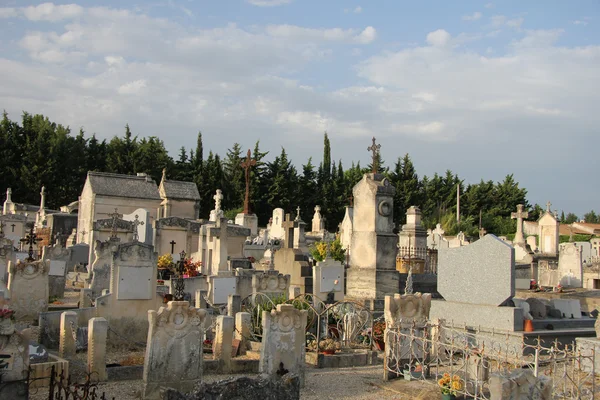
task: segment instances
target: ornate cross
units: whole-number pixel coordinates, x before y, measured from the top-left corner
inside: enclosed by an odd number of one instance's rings
[[[183,301],[185,297],[185,283],[183,279],[183,275],[185,270],[185,260],[186,254],[184,250],[180,254],[180,259],[178,265],[177,272],[177,276],[173,283],[174,283],[174,294],[173,301]]]
[[[251,151],[249,148],[247,154],[246,160],[242,161],[241,165],[245,170],[246,191],[245,192],[244,207],[243,214],[249,214],[249,205],[250,183],[250,168],[256,165],[256,160],[251,158]]]
[[[135,219],[132,223],[133,227],[133,241],[136,242],[138,241],[139,237],[138,230],[138,226],[140,225],[144,225],[144,223],[143,221],[139,221],[138,216],[139,215],[135,215]]]
[[[176,243],[173,239],[169,244],[171,245],[171,254],[175,253],[174,252],[174,247]]]
[[[117,238],[117,220],[122,218],[124,216],[123,215],[118,213],[118,209],[116,207],[114,213],[108,215],[112,220],[111,238]]]
[[[213,198],[215,201],[215,211],[220,211],[221,207],[221,202],[223,198],[222,192],[219,188],[218,190],[217,188],[215,196],[213,196]]]
[[[374,136],[372,139],[372,145],[368,147],[368,151],[372,152],[372,173],[377,173],[379,168],[378,161],[378,156],[381,146],[380,144],[376,144],[376,139]]]
[[[34,231],[34,227],[32,223],[32,225],[30,229],[30,231],[25,238],[19,240],[23,243],[25,244],[29,244],[29,248],[27,261],[34,261],[33,252],[34,254],[33,245],[36,244],[42,240],[42,238],[38,238]]]

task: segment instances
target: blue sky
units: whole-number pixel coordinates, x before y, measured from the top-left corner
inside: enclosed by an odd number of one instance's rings
[[[484,179],[501,180],[510,172],[528,190],[530,203],[553,202],[553,208],[582,214],[592,209],[599,211],[600,186],[597,179],[600,117],[597,108],[600,98],[600,3],[596,1],[565,2],[479,1],[367,1],[241,0],[213,1],[178,0],[147,2],[116,1],[40,2],[0,0],[0,104],[15,120],[23,110],[43,114],[76,130],[81,127],[103,139],[122,134],[126,122],[135,134],[160,136],[174,156],[180,146],[194,147],[197,130],[203,130],[205,147],[222,154],[236,141],[246,149],[260,139],[262,148],[278,155],[283,145],[298,167],[312,156],[315,163],[321,160],[323,131],[330,133],[333,157],[348,166],[353,160],[368,163],[367,146],[374,135],[382,145],[382,155],[388,166],[408,151],[420,175],[451,170],[470,183]]]

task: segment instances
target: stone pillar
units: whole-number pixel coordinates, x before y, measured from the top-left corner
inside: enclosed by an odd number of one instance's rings
[[[228,297],[227,311],[227,315],[231,317],[235,317],[237,313],[241,312],[241,297],[240,295],[230,294]]]
[[[88,325],[88,354],[87,363],[88,373],[93,374],[92,378],[101,381],[107,381],[106,358],[106,345],[107,339],[108,323],[106,319],[101,317],[90,318]]]
[[[76,338],[78,317],[76,312],[70,311],[66,311],[61,314],[60,331],[59,356],[63,358],[70,358],[76,355]]]
[[[92,289],[81,289],[80,292],[80,297],[79,308],[85,308],[92,307]]]
[[[235,315],[235,331],[234,338],[240,340],[240,345],[239,347],[241,356],[247,353],[245,352],[250,349],[250,344],[249,337],[250,339],[251,316],[248,312],[240,312]]]
[[[299,296],[300,296],[301,292],[301,288],[299,286],[291,285],[289,288],[288,300],[289,299],[294,299]]]
[[[213,352],[213,358],[216,360],[221,360],[223,367],[223,372],[229,372],[231,369],[232,345],[234,326],[234,318],[229,316],[218,316],[216,322],[214,343]]]
[[[279,376],[278,371],[285,370],[298,375],[302,386],[304,383],[305,357],[306,336],[305,331],[307,323],[307,310],[297,310],[293,305],[287,304],[278,304],[276,310],[268,311],[263,311],[263,332],[261,354],[259,366],[259,373],[274,377]]]
[[[207,291],[198,289],[195,293],[195,308],[204,309],[208,308],[207,307],[206,299],[207,295]]]

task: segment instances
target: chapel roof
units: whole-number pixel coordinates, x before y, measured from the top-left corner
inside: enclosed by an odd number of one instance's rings
[[[161,197],[168,199],[185,200],[192,200],[196,201],[201,199],[199,193],[196,183],[192,182],[180,181],[163,179],[160,185],[160,193]]]
[[[145,174],[136,176],[90,171],[87,178],[92,190],[96,195],[116,197],[134,198],[143,199],[160,200],[161,198],[155,181]]]

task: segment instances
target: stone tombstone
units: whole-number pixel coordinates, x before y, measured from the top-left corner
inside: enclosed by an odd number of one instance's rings
[[[27,378],[29,365],[29,344],[27,338],[19,332],[15,331],[9,335],[0,335],[0,360],[4,361],[7,365],[1,371],[2,382],[20,381]],[[2,394],[2,387],[0,387],[0,398],[4,398]]]
[[[106,351],[108,327],[108,322],[105,318],[99,317],[89,319],[88,324],[88,346],[87,369],[88,373],[93,374],[93,378],[98,381],[106,381],[108,378],[106,367]]]
[[[279,304],[276,309],[269,312],[264,310],[262,321],[263,331],[261,353],[259,367],[259,372],[275,378],[280,370],[284,369],[300,377],[301,386],[304,382],[305,356],[307,315],[308,311],[296,309],[293,305],[287,304]]]
[[[149,327],[143,375],[144,388],[143,395],[145,399],[161,399],[160,389],[167,387],[186,392],[191,391],[196,383],[202,378],[203,356],[203,325],[207,314],[206,310],[192,308],[187,301],[173,301],[168,303],[167,307],[161,307],[158,311],[152,310],[148,311]]]
[[[470,245],[452,249],[445,250],[439,253],[438,270],[438,291],[446,301],[497,306],[514,296],[515,290],[515,274],[514,249],[509,245],[492,234],[488,234],[481,239]]]
[[[258,272],[252,276],[252,289],[254,294],[259,292],[267,295],[271,297],[275,297],[283,295],[287,297],[289,293],[290,279],[290,275],[284,275],[275,270],[268,270],[270,271]]]
[[[59,299],[64,297],[67,272],[67,265],[71,256],[71,251],[62,246],[59,242],[51,247],[44,247],[42,259],[49,260],[50,264],[49,274],[49,297],[53,297]]]
[[[121,244],[113,254],[112,267],[112,275],[110,292],[116,295],[116,300],[147,300],[154,299],[156,295],[157,255],[153,250],[153,246],[138,242],[130,242],[132,243]]]
[[[232,347],[233,336],[235,328],[235,321],[233,317],[229,316],[220,315],[216,317],[215,334],[213,345],[213,359],[221,362],[224,372],[230,372],[231,370]]]
[[[318,205],[316,205],[314,209],[314,214],[312,220],[312,232],[321,232],[325,229],[324,222],[322,216],[320,212],[322,208]]]
[[[538,219],[538,233],[539,243],[538,247],[541,254],[554,255],[558,254],[559,235],[559,222],[550,210],[550,203],[548,203],[546,212]]]
[[[210,295],[209,297],[213,305],[214,304],[226,304],[230,295],[235,295],[237,291],[236,289],[237,283],[236,277],[228,277],[211,276],[209,279],[209,291]]]
[[[16,263],[16,256],[14,253],[14,248],[12,240],[0,236],[0,282],[4,282],[5,285],[8,280],[8,268],[9,262]]]
[[[558,271],[560,283],[563,287],[582,287],[583,277],[583,268],[581,252],[581,248],[574,243],[563,243],[560,247],[558,265]]]
[[[283,239],[285,235],[285,231],[283,226],[285,211],[281,208],[277,208],[273,210],[272,217],[272,222],[271,226],[269,230],[269,237],[275,239]]]
[[[398,294],[394,294],[394,296],[386,296],[384,306],[384,318],[388,327],[410,327],[414,324],[417,326],[423,326],[428,322],[432,296],[430,293],[421,294],[420,293],[402,295]]]
[[[71,257],[69,265],[69,272],[73,271],[75,266],[80,265],[86,265],[89,263],[90,253],[90,246],[85,243],[80,243],[74,245],[70,247],[71,253]]]
[[[59,354],[60,357],[69,359],[75,356],[76,352],[76,340],[78,317],[77,313],[73,311],[66,311],[61,314],[60,323],[60,331]]]
[[[545,376],[536,377],[531,369],[518,369],[508,374],[502,373],[495,373],[490,376],[489,382],[490,400],[551,400],[553,389],[552,378]]]
[[[40,312],[44,312],[48,310],[49,288],[49,280],[48,273],[50,268],[50,264],[49,260],[41,260],[39,261],[19,261],[15,264],[11,263],[9,267],[9,276],[8,289],[11,295],[11,307],[15,312],[16,321],[30,321],[37,320]]]
[[[101,295],[103,290],[110,288],[111,265],[113,258],[113,254],[116,250],[119,243],[118,241],[106,241],[104,242],[96,240],[94,247],[94,254],[95,254],[93,263],[90,269],[91,277],[90,288],[92,291],[92,298],[96,298]]]

